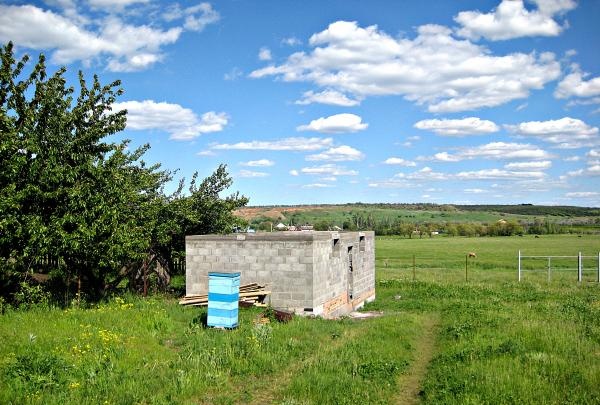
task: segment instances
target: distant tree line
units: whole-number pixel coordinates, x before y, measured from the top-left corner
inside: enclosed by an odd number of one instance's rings
[[[219,195],[233,183],[224,165],[202,181],[194,174],[185,192],[183,179],[174,193],[165,193],[165,185],[172,180],[173,172],[161,169],[159,165],[147,165],[143,159],[148,145],[130,151],[128,141],[113,143],[106,138],[126,128],[126,111],[112,112],[111,106],[122,93],[119,80],[103,86],[96,75],[89,85],[80,71],[78,91],[66,84],[64,67],[52,75],[48,73],[43,55],[27,75],[24,71],[29,57],[16,60],[12,43],[0,48],[0,298],[11,301],[42,271],[40,259],[51,257],[45,264],[43,278],[57,295],[68,297],[77,290],[91,299],[102,297],[124,283],[134,290],[146,290],[149,275],[154,274],[159,283],[168,283],[174,257],[184,249],[184,235],[229,232],[245,222],[232,214],[234,210],[245,205],[249,199],[236,193],[224,198]]]
[[[476,222],[411,222],[396,218],[377,218],[370,214],[363,212],[356,212],[341,222],[325,218],[319,219],[314,222],[314,230],[322,231],[340,228],[345,231],[373,230],[376,235],[395,235],[413,238],[431,237],[435,235],[472,237],[479,236],[510,236],[530,234],[535,235],[560,234],[576,232],[580,233],[586,229],[574,225],[568,226],[544,219],[537,219],[530,221],[501,220],[492,223]],[[275,223],[264,216],[254,219],[251,223],[257,230],[262,231],[274,230]],[[591,221],[589,225],[597,230],[600,223],[597,219]]]

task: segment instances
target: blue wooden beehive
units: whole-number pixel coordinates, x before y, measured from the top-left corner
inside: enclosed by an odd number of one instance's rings
[[[209,272],[208,289],[208,310],[207,325],[214,327],[235,328],[238,324],[238,308],[240,277],[240,273],[227,273]]]

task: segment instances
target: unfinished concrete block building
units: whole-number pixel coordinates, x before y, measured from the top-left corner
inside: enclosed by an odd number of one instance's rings
[[[270,302],[273,307],[289,309],[295,312],[333,317],[345,314],[375,298],[375,253],[373,232],[285,232],[221,235],[198,235],[186,237],[186,295],[206,294],[208,287],[208,272],[241,272],[241,284],[256,283],[268,285],[271,291]]]

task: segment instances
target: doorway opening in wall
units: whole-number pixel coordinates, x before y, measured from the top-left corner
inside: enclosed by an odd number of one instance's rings
[[[348,287],[347,287],[350,300],[351,299],[353,299],[353,261],[352,246],[348,246],[348,252],[347,250],[348,256]]]

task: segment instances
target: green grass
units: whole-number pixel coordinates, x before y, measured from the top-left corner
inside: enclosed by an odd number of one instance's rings
[[[377,238],[377,299],[366,308],[383,312],[383,316],[362,321],[297,318],[286,324],[254,325],[260,309],[245,309],[240,312],[240,328],[229,331],[206,329],[201,323],[206,310],[179,306],[175,300],[165,297],[122,297],[90,308],[10,310],[0,316],[0,404],[192,404],[201,403],[228,404],[297,404],[394,403],[406,401],[406,381],[417,382],[418,399],[427,404],[527,404],[600,403],[600,286],[593,282],[591,269],[585,282],[577,284],[575,270],[560,270],[548,284],[545,272],[527,272],[522,283],[516,283],[516,252],[519,248],[526,254],[593,254],[600,250],[600,237],[544,236],[540,238],[427,238],[421,239]],[[423,356],[421,339],[429,332],[435,336],[435,348],[423,375],[407,379]],[[478,257],[469,263],[469,282],[464,279],[464,254],[474,250]],[[412,281],[412,254],[417,260],[416,281]]]
[[[596,235],[544,235],[537,238],[531,235],[520,237],[444,237],[422,238],[378,237],[376,247],[376,262],[379,279],[401,279],[412,280],[415,272],[417,280],[443,282],[457,282],[465,280],[465,255],[470,252],[476,253],[477,257],[468,259],[468,279],[474,281],[493,283],[517,280],[518,251],[527,256],[577,256],[579,251],[585,256],[594,256],[583,260],[584,280],[588,282],[596,280],[598,267],[597,258],[600,251],[600,237]],[[577,258],[557,259],[551,259],[551,282],[570,282],[577,279]],[[547,282],[548,259],[522,259],[523,281]],[[413,272],[413,255],[416,271]]]

